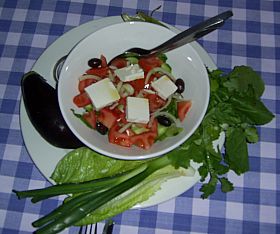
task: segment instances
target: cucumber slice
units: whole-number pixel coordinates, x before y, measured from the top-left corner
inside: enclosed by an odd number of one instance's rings
[[[92,111],[94,108],[92,104],[90,104],[84,107],[84,109],[88,112]]]
[[[126,60],[129,61],[130,64],[138,64],[138,58],[134,57],[127,57]]]
[[[169,64],[165,63],[164,62],[161,66],[161,68],[170,73],[171,73],[172,69]]]
[[[158,132],[157,130],[158,134],[158,138],[164,134],[165,134],[166,130],[167,132],[168,127],[162,125],[158,123],[158,130],[157,128]]]
[[[135,134],[141,134],[141,133],[149,131],[150,130],[144,127],[140,127],[135,124],[132,124],[131,129]]]

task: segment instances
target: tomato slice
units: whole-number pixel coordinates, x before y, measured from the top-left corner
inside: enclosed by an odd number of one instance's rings
[[[119,118],[119,116],[115,111],[111,110],[107,107],[106,107],[102,109],[101,109],[99,114],[97,118],[97,120],[107,127],[109,129],[116,123]]]
[[[96,127],[96,115],[95,111],[89,111],[91,112],[87,112],[83,114],[83,118],[94,130]]]
[[[79,82],[78,88],[80,92],[81,93],[85,92],[85,88],[92,84],[97,82],[97,81],[96,79],[88,78],[89,79],[84,79],[80,81]]]
[[[156,119],[154,119],[152,125],[150,129],[150,131],[156,134],[157,136],[158,128],[158,123]]]
[[[150,112],[153,112],[157,110],[163,106],[165,105],[166,101],[161,98],[156,94],[152,94],[145,92],[144,91],[143,96],[148,99],[149,99],[149,106]]]
[[[152,126],[150,129],[150,131],[135,135],[131,136],[130,141],[131,139],[131,143],[146,150],[151,148],[151,147],[154,143],[157,136],[157,122],[155,119]]]
[[[155,56],[149,56],[151,57],[144,58],[140,58],[138,62],[139,66],[146,72],[148,72],[152,69],[156,67],[160,67],[162,64],[164,62],[157,57]]]
[[[138,93],[143,89],[144,89],[145,83],[145,79],[139,79],[131,81],[128,83],[133,87],[135,92],[135,96],[137,96]]]
[[[99,67],[97,68],[91,68],[86,71],[86,74],[94,75],[99,77],[104,78],[108,76],[108,74],[109,68],[107,67]]]
[[[85,92],[81,93],[75,96],[73,99],[74,104],[78,107],[84,107],[90,104],[91,104],[91,100],[87,94],[88,93]]]
[[[118,117],[117,122],[120,123],[125,124],[127,123],[126,116],[126,97],[121,97],[119,101],[118,100],[118,105],[123,105],[123,107],[124,108],[120,109],[117,107],[116,107],[112,110]]]
[[[121,128],[119,127],[121,126],[115,125],[110,128],[108,135],[109,142],[115,144],[126,147],[130,147],[132,144],[130,139],[131,137],[124,132],[125,133],[120,133],[117,131]]]
[[[185,119],[186,115],[191,107],[192,104],[191,101],[190,101],[184,100],[186,101],[181,101],[177,103],[178,118],[179,118],[182,123],[184,119]]]
[[[118,102],[121,106],[122,105],[126,106],[127,98],[128,97],[121,97]]]
[[[110,65],[118,68],[119,69],[127,66],[127,60],[124,58],[116,58],[112,61],[111,61]]]
[[[150,132],[147,132],[139,134],[132,136],[131,135],[131,140],[132,144],[133,144],[144,149],[150,149],[153,144],[154,144],[155,138],[154,134]]]

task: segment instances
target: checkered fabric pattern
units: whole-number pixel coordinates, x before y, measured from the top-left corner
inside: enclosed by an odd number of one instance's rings
[[[200,183],[176,198],[159,205],[143,209],[126,211],[114,218],[115,222],[114,234],[149,234],[222,233],[263,233],[267,234],[280,233],[280,122],[279,118],[280,98],[280,0],[236,0],[232,1],[206,0],[148,0],[144,1],[128,0],[28,0],[0,0],[0,6],[0,233],[29,233],[34,231],[30,223],[53,209],[61,202],[63,198],[52,198],[35,205],[27,199],[19,201],[11,191],[15,188],[19,190],[44,187],[50,185],[34,165],[30,158],[24,145],[19,124],[20,88],[20,78],[25,72],[29,71],[34,63],[46,48],[62,34],[77,26],[89,21],[109,16],[119,15],[123,13],[135,14],[137,10],[149,12],[160,5],[163,6],[152,16],[180,29],[184,29],[218,13],[230,9],[234,12],[234,17],[219,30],[211,33],[198,41],[215,61],[219,68],[228,71],[236,65],[249,65],[261,74],[266,84],[266,89],[263,99],[268,108],[277,116],[269,125],[259,127],[260,143],[249,146],[250,164],[250,171],[243,176],[229,175],[230,180],[234,182],[235,190],[227,195],[218,191],[207,200],[200,199]],[[64,233],[77,233],[78,228],[69,228]]]

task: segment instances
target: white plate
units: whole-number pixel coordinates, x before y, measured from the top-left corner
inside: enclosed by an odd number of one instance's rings
[[[32,69],[42,75],[53,87],[55,84],[53,77],[53,67],[57,60],[68,53],[76,43],[86,36],[104,27],[122,22],[121,16],[115,16],[113,17],[108,17],[97,20],[91,21],[75,28],[66,33],[57,39],[53,44],[48,47],[35,63]],[[21,100],[20,111],[20,121],[22,133],[25,145],[32,160],[41,173],[52,183],[50,176],[58,162],[69,150],[57,148],[51,145],[42,138],[32,125],[27,115],[23,102]],[[175,197],[181,194],[196,184],[199,180],[199,175],[197,171],[193,177],[182,177],[169,180],[162,185],[162,189],[148,200],[135,206],[134,208],[142,208],[156,205]],[[194,42],[190,44],[197,53],[198,53],[205,65],[211,69],[215,69],[216,67],[213,61],[202,47],[198,43]],[[171,30],[177,33],[180,31],[172,26],[169,26]]]

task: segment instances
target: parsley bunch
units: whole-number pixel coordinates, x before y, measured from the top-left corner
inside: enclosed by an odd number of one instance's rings
[[[206,198],[210,195],[215,192],[218,182],[220,182],[222,192],[228,192],[233,190],[233,184],[224,175],[231,170],[239,175],[249,170],[249,165],[247,143],[256,143],[258,140],[257,126],[267,124],[273,119],[274,115],[266,108],[261,99],[265,87],[262,79],[252,68],[245,66],[237,66],[227,75],[220,70],[208,71],[210,84],[210,99],[207,112],[200,126],[192,136],[180,147],[171,152],[168,156],[173,158],[173,164],[177,167],[188,167],[191,160],[202,164],[199,168],[199,172],[201,176],[201,182],[204,182],[200,190],[202,193],[201,197]],[[213,142],[219,138],[222,131],[225,135],[225,142],[222,151],[213,149]],[[207,182],[204,181],[210,176]]]

